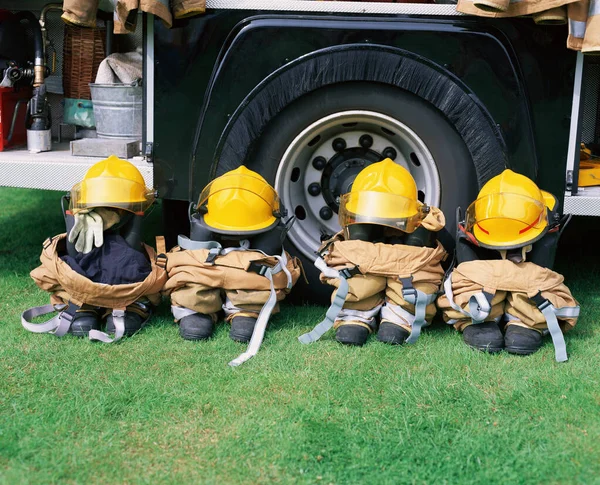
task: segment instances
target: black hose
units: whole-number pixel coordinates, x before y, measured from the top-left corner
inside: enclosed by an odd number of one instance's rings
[[[32,25],[34,33],[34,40],[35,60],[34,64],[38,66],[44,66],[44,53],[43,40],[42,36],[41,27],[37,18],[32,12],[28,11],[22,11],[15,14],[18,20],[26,20]]]

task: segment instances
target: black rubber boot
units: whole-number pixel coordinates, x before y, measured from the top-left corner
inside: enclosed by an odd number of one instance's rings
[[[404,343],[410,334],[407,330],[403,328],[398,325],[388,322],[382,322],[379,327],[377,335],[377,339],[382,342],[389,344],[396,345],[400,345]]]
[[[504,347],[504,338],[500,329],[496,322],[483,322],[485,323],[474,324],[470,325],[463,330],[463,339],[467,345],[478,350],[490,353],[496,353],[501,351]]]
[[[249,342],[252,336],[257,319],[255,317],[243,316],[234,316],[231,321],[230,338],[235,341],[243,343]]]
[[[336,340],[341,343],[345,345],[357,346],[361,346],[365,344],[368,338],[369,334],[368,329],[360,325],[346,324],[338,327],[336,331]]]
[[[69,332],[77,337],[87,337],[91,329],[92,330],[100,330],[100,321],[96,312],[89,311],[84,311],[82,312],[77,312],[73,318]]]
[[[125,311],[124,322],[125,329],[124,336],[131,336],[142,328],[143,324],[148,318],[142,316],[137,313],[129,311]],[[108,314],[106,321],[106,333],[115,333],[115,327],[112,314]]]
[[[186,340],[205,340],[211,337],[214,329],[214,323],[213,318],[209,315],[200,313],[196,313],[182,318],[179,322],[179,332],[181,337]]]
[[[506,351],[512,354],[525,355],[529,355],[534,353],[540,349],[543,338],[541,333],[533,329],[530,329],[515,325],[507,325],[504,339]]]

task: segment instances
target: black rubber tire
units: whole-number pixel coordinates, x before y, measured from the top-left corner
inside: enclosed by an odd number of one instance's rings
[[[465,208],[476,197],[478,189],[476,173],[470,153],[458,132],[442,113],[428,102],[409,92],[389,85],[361,82],[349,82],[325,87],[304,96],[289,105],[272,120],[254,145],[246,165],[262,174],[266,179],[273,183],[280,160],[293,139],[305,128],[322,117],[341,111],[365,109],[382,113],[395,118],[408,126],[425,142],[435,161],[440,175],[441,185],[441,208],[446,215],[447,229],[453,238],[456,228],[455,213],[458,206]],[[330,298],[331,288],[318,282],[318,269],[288,241],[286,248],[302,260],[310,285],[304,284],[300,281],[293,294],[305,300],[324,302]]]

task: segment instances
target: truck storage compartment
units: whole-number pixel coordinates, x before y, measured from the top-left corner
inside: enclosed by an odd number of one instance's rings
[[[139,168],[149,186],[153,182],[152,165],[141,154],[143,101],[141,80],[136,82],[134,87],[125,87],[123,96],[114,99],[103,97],[98,104],[104,120],[97,123],[89,83],[94,83],[100,62],[110,53],[136,53],[140,66],[140,77],[144,78],[141,63],[144,40],[141,14],[134,33],[113,35],[112,12],[99,12],[96,28],[85,28],[65,24],[61,18],[62,6],[34,0],[22,2],[7,2],[4,17],[19,14],[21,8],[27,8],[40,23],[45,46],[45,63],[47,67],[44,86],[48,103],[49,151],[33,152],[31,142],[28,151],[25,118],[34,91],[33,80],[24,79],[10,87],[0,87],[0,186],[67,190],[84,175],[89,166],[110,154],[126,158]],[[25,75],[33,70],[32,40],[35,34],[33,26],[22,20],[17,27],[2,29],[3,17],[0,10],[0,71],[4,74],[13,56],[24,68]],[[2,45],[13,46],[19,34],[24,38],[15,43],[25,45],[22,49],[8,48],[2,49]],[[101,2],[101,8],[110,7],[110,2]],[[44,141],[39,141],[39,150],[45,150]],[[100,92],[110,91],[110,88],[100,88]],[[30,115],[27,122],[29,128],[32,124]],[[97,131],[96,124],[105,126]],[[120,121],[115,132],[115,120]],[[42,126],[47,119],[41,117]],[[106,113],[112,116],[107,122]]]
[[[572,119],[572,135],[570,155],[568,162],[566,179],[567,187],[564,204],[565,212],[580,215],[596,216],[600,215],[600,88],[600,58],[593,56],[580,56],[578,65],[581,71],[581,81],[578,85],[578,75],[575,76],[575,89]]]

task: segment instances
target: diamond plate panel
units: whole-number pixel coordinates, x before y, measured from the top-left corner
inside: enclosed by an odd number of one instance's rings
[[[564,200],[564,212],[576,215],[591,216],[600,216],[600,187],[588,187],[584,188],[580,188],[577,196],[566,196]]]
[[[424,15],[449,16],[464,15],[456,11],[456,6],[452,4],[448,5],[397,3],[349,2],[294,0],[281,1],[265,0],[207,0],[206,4],[207,8],[218,9],[255,10],[288,11],[323,12],[348,13]]]
[[[68,150],[68,143],[59,146],[63,150],[57,150],[54,144],[53,151],[36,154],[31,154],[25,150],[20,150],[0,152],[0,186],[67,191],[76,183],[80,182],[88,169],[102,158],[82,157],[73,157]],[[140,158],[130,160],[140,171],[143,176],[148,187],[153,187],[153,166]]]
[[[582,122],[581,141],[585,143],[599,143],[598,116],[598,107],[600,87],[600,64],[595,60],[587,57],[585,66],[583,84],[583,97],[584,97]]]

